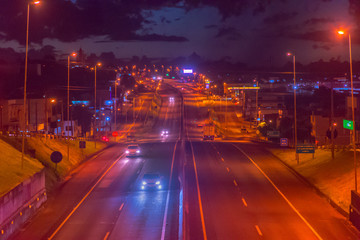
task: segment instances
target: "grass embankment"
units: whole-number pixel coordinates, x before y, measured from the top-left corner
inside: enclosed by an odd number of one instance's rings
[[[21,152],[9,144],[2,140],[0,140],[0,147],[1,151],[0,158],[0,196],[2,196],[20,183],[34,174],[42,170],[43,166],[37,159],[31,158],[27,156],[24,158],[23,167],[22,166]]]
[[[300,154],[300,159],[299,164],[296,163],[294,149],[269,149],[272,153],[295,170],[304,177],[316,187],[345,211],[348,212],[351,199],[350,198],[350,193],[353,188],[354,190],[354,166],[353,157],[354,155],[352,151],[340,150],[335,152],[335,159],[331,160],[331,151],[324,149],[317,149],[313,160],[312,158],[312,154]]]
[[[79,141],[70,141],[70,161],[67,157],[67,141],[65,140],[38,138],[26,138],[26,153],[32,155],[32,157],[26,156],[22,169],[21,167],[21,138],[3,138],[0,142],[0,148],[2,149],[2,153],[0,157],[0,181],[0,193],[4,194],[29,177],[45,168],[46,178],[46,185],[47,191],[51,191],[55,183],[62,179],[66,176],[83,161],[90,155],[106,147],[105,143],[98,142],[96,150],[94,142],[86,142],[86,149],[79,149]],[[57,166],[55,170],[55,164],[51,161],[50,156],[53,151],[58,151],[62,153],[63,159]]]

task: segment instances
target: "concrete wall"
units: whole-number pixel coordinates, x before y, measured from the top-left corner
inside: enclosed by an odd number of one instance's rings
[[[18,229],[24,223],[28,220],[47,199],[45,187],[45,171],[40,171],[42,172],[37,173],[27,180],[21,183],[5,195],[0,198],[0,239],[6,239]]]

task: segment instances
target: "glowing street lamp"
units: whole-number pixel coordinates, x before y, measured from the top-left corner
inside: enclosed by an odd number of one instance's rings
[[[297,141],[297,115],[296,106],[296,78],[295,61],[295,55],[289,52],[288,51],[287,56],[293,56],[293,70],[294,90],[294,136],[295,154],[295,158],[297,162],[298,165],[299,163],[299,156],[297,152],[296,153]]]
[[[352,60],[351,39],[351,36],[349,32],[348,34],[349,38],[349,59],[350,71],[351,89],[352,110],[353,131],[352,134],[352,142],[354,154],[354,166],[355,184],[355,192],[357,192],[357,168],[356,157],[355,132],[356,134],[355,125],[355,117],[354,102],[353,83],[353,79]],[[345,31],[341,30],[340,29],[337,33],[340,35],[345,35]]]
[[[40,4],[40,1],[32,1],[34,2],[29,2],[27,5],[27,18],[26,33],[26,37],[25,56],[25,66],[24,85],[24,95],[23,106],[24,122],[22,138],[22,148],[21,167],[23,168],[24,157],[25,147],[25,135],[27,131],[27,126],[28,124],[27,119],[26,104],[26,100],[27,82],[28,62],[28,55],[29,35],[29,27],[30,9],[30,5],[36,5]]]

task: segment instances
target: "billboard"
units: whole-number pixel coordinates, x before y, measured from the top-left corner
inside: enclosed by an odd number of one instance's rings
[[[183,69],[183,73],[186,74],[192,74],[193,73],[193,69]]]

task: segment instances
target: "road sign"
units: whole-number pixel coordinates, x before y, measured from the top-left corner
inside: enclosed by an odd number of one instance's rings
[[[296,148],[296,153],[315,153],[315,146],[309,145],[297,145]]]
[[[116,131],[112,132],[112,136],[115,137],[119,136],[118,135],[118,133],[119,132]]]
[[[353,121],[347,120],[344,119],[343,122],[343,128],[351,130],[353,130]]]
[[[267,131],[267,136],[270,137],[280,137],[280,132],[278,131]]]
[[[289,146],[288,145],[288,138],[281,138],[280,141],[280,146],[285,147]]]
[[[79,148],[81,149],[86,148],[86,142],[84,141],[79,141]]]
[[[55,163],[59,163],[62,159],[63,157],[61,153],[57,151],[54,151],[50,156],[51,161]]]

